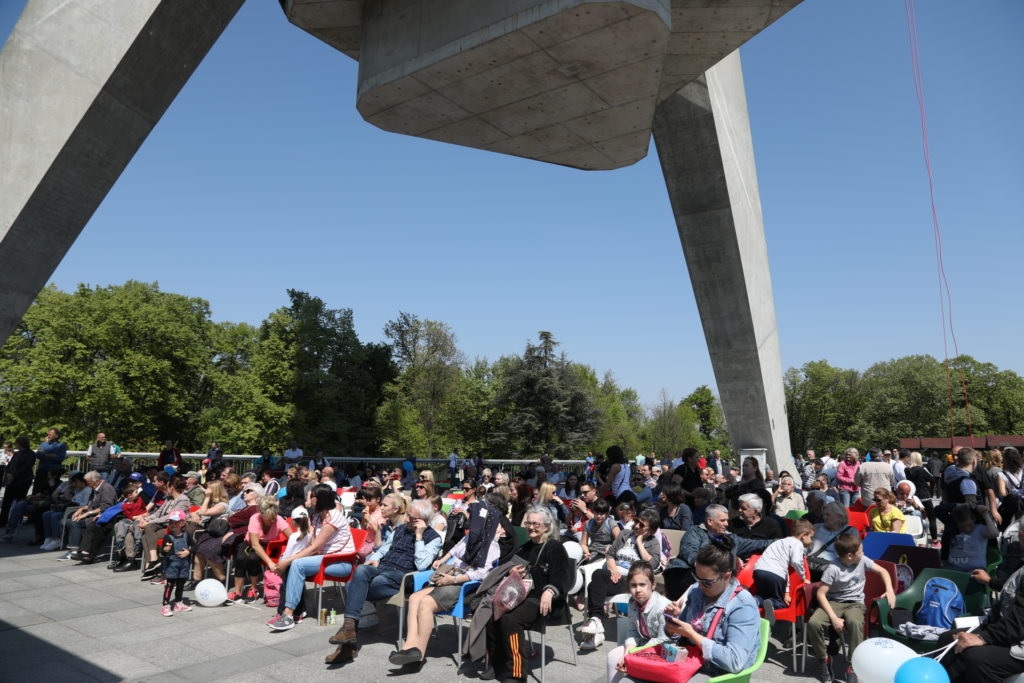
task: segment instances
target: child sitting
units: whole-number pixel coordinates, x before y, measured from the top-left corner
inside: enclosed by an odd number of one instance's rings
[[[603,558],[617,533],[614,533],[615,523],[609,518],[610,506],[606,499],[598,499],[591,503],[590,508],[594,515],[592,519],[584,523],[581,541],[585,561],[597,560]]]
[[[186,518],[185,512],[176,509],[169,515],[167,530],[160,545],[160,552],[163,557],[164,591],[161,614],[168,617],[173,616],[174,612],[189,612],[193,608],[183,602],[183,591],[191,570],[191,551],[194,543],[184,529]],[[172,589],[174,593],[174,605],[170,605]]]
[[[754,568],[753,575],[757,593],[755,598],[764,611],[764,616],[773,626],[775,621],[774,609],[784,607],[792,602],[787,583],[789,566],[794,569],[805,582],[810,580],[805,570],[805,553],[812,544],[815,532],[814,526],[809,522],[802,519],[794,522],[792,535],[772,542],[764,551]]]
[[[628,631],[624,645],[612,649],[607,656],[607,679],[609,683],[618,683],[625,679],[625,655],[632,648],[650,646],[669,641],[669,637],[665,633],[665,609],[671,602],[661,594],[654,592],[655,576],[652,566],[645,561],[638,561],[631,566],[627,574],[627,581],[630,597],[628,605]]]
[[[616,515],[618,519],[615,523],[615,527],[613,530],[613,536],[617,537],[619,532],[623,530],[632,529],[635,512],[633,505],[627,501],[616,505]]]
[[[948,557],[945,564],[946,568],[969,573],[976,569],[985,569],[987,565],[987,550],[988,540],[998,537],[998,529],[986,506],[978,506],[972,510],[968,505],[958,505],[951,513],[958,530],[948,547]],[[975,511],[979,514],[985,525],[978,524]]]
[[[856,676],[849,664],[856,648],[864,639],[866,569],[880,574],[885,586],[885,597],[891,608],[894,604],[895,597],[889,573],[863,555],[859,534],[850,533],[839,536],[834,543],[837,559],[824,570],[821,587],[817,590],[816,599],[821,608],[813,613],[807,624],[808,636],[815,656],[819,662],[818,680],[829,683],[833,680],[831,661],[827,654],[825,639],[826,629],[831,625],[837,632],[846,634],[848,649],[846,679],[847,683],[856,683]]]

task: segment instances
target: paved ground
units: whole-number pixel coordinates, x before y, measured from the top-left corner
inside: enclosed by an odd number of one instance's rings
[[[44,553],[26,545],[31,530],[22,530],[16,542],[0,545],[0,681],[161,681],[215,681],[222,683],[297,680],[309,681],[334,680],[375,681],[403,676],[386,661],[397,633],[397,610],[382,607],[379,626],[360,632],[364,646],[356,661],[334,669],[323,665],[323,657],[334,649],[326,642],[336,627],[320,627],[310,619],[288,632],[272,633],[265,625],[273,611],[261,604],[203,608],[169,618],[159,615],[161,588],[139,580],[139,573],[115,574],[105,569],[105,563],[89,566],[55,561],[60,552]],[[550,630],[547,637],[548,660],[546,681],[605,681],[605,655],[612,645],[607,644],[598,652],[581,653],[574,668],[566,629]],[[455,666],[456,633],[447,617],[438,628],[426,664],[415,680],[430,682],[476,679],[476,667],[466,667],[460,675]],[[789,652],[778,652],[774,639],[766,663],[753,680],[799,682],[813,680],[791,673]],[[340,599],[332,588],[325,593],[326,605],[340,607]],[[532,662],[539,682],[539,657]]]

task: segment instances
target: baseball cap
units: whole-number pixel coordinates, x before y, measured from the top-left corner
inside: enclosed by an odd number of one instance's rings
[[[302,518],[309,518],[308,512],[304,506],[298,506],[292,511],[291,515],[291,519],[296,520]]]
[[[141,483],[145,483],[146,479],[145,475],[139,472],[134,472],[128,476],[129,480],[134,481]]]
[[[169,521],[180,522],[184,522],[186,519],[186,515],[183,511],[179,510],[175,510],[170,513],[168,517]]]

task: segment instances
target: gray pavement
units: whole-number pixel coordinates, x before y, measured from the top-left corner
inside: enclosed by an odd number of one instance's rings
[[[32,530],[22,529],[14,543],[0,543],[0,681],[217,681],[223,683],[292,680],[314,681],[333,680],[374,681],[401,677],[427,682],[475,680],[478,667],[467,664],[460,675],[455,666],[456,633],[450,618],[441,618],[423,670],[414,676],[400,673],[386,661],[397,633],[397,609],[380,607],[380,625],[361,631],[362,650],[355,661],[333,669],[323,664],[323,657],[334,649],[326,642],[336,627],[319,627],[313,618],[286,632],[273,633],[264,625],[274,612],[260,603],[196,609],[167,618],[160,615],[161,588],[139,580],[139,573],[115,574],[105,569],[105,563],[87,566],[55,561],[60,552],[43,552],[27,545]],[[614,643],[608,643],[598,652],[580,653],[574,667],[566,630],[550,628],[547,636],[548,666],[545,680],[555,683],[566,681],[604,682],[605,656]],[[755,681],[784,681],[796,683],[813,679],[792,674],[789,652],[778,652],[778,641],[773,640],[766,663],[754,677]],[[325,605],[339,608],[343,603],[333,587],[325,592]],[[535,679],[540,681],[539,656],[531,662]],[[308,594],[315,606],[315,591]]]

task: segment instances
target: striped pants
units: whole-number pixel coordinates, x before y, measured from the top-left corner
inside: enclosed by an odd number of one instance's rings
[[[491,655],[491,663],[498,678],[525,681],[527,676],[526,661],[530,654],[525,636],[525,628],[533,624],[539,618],[539,598],[528,597],[522,604],[506,613],[499,621],[490,621],[487,626],[487,648]]]

